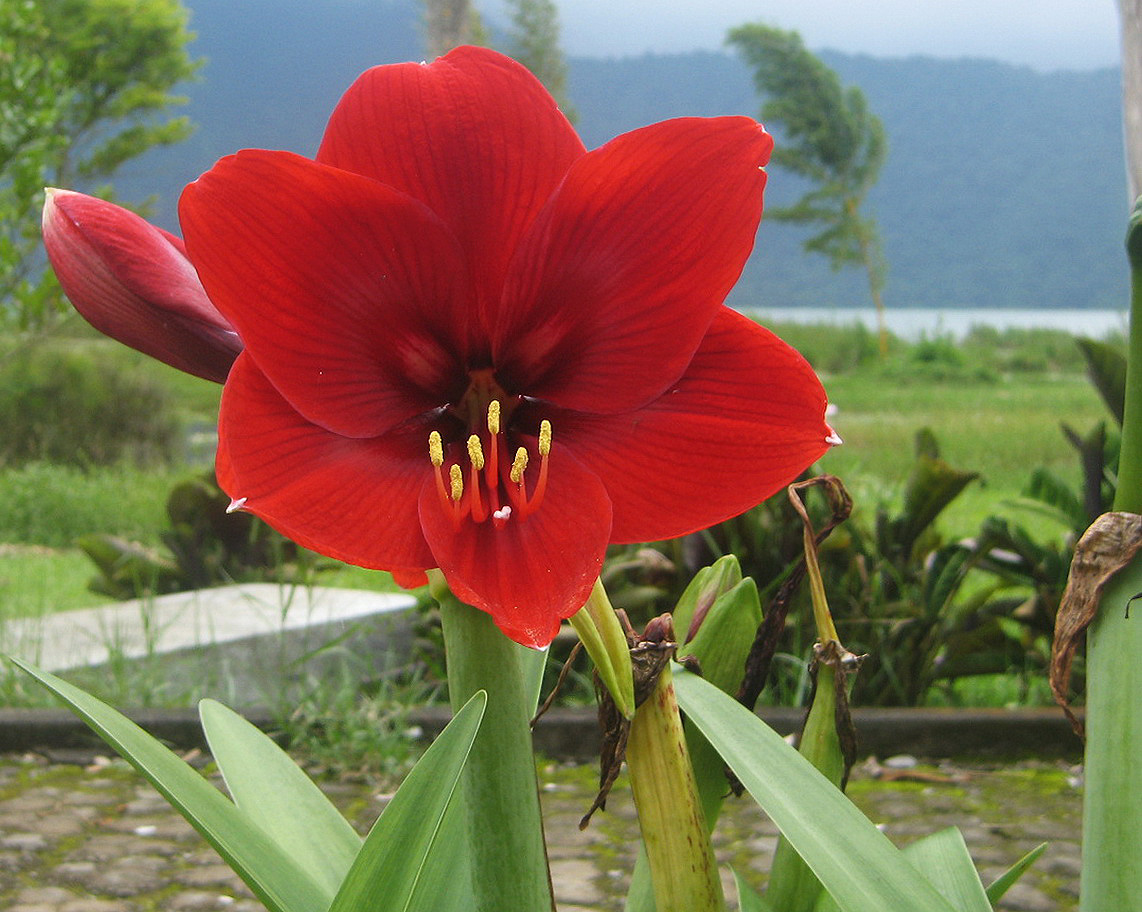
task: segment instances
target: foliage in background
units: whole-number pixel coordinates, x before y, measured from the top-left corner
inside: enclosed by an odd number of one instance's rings
[[[103,345],[89,346],[75,340],[42,339],[0,355],[0,466],[17,466],[36,461],[81,467],[127,461],[139,465],[167,463],[182,449],[182,437],[174,400],[165,385],[155,380],[153,372],[133,366],[139,362]]]
[[[568,94],[567,81],[568,71],[565,58],[559,45],[560,27],[557,5],[551,0],[506,0],[511,21],[506,52],[529,69],[543,84],[556,100],[560,108],[573,124],[578,118]]]
[[[915,705],[928,701],[956,701],[961,679],[1001,675],[1017,680],[1022,698],[1045,693],[1044,681],[1056,612],[1066,581],[1074,541],[1089,520],[1081,489],[1101,486],[1102,497],[1113,496],[1114,448],[1100,449],[1095,463],[1079,448],[1087,478],[1077,492],[1049,469],[1036,468],[1003,514],[987,516],[975,536],[947,541],[937,521],[979,475],[953,468],[942,459],[934,435],[924,429],[917,434],[915,462],[898,489],[857,511],[821,547],[821,568],[841,638],[852,651],[869,655],[852,689],[856,705]],[[685,539],[654,546],[633,546],[615,550],[603,572],[614,603],[641,620],[652,616],[677,599],[682,581],[703,564],[721,554],[737,554],[745,572],[758,580],[766,602],[777,592],[801,546],[800,523],[781,494],[751,511]],[[767,700],[778,703],[800,703],[807,689],[804,659],[810,646],[805,597],[800,595],[787,623]],[[977,371],[978,361],[948,339],[904,346],[895,365],[880,364],[872,369],[931,379],[933,363]],[[1113,346],[1101,346],[1102,361],[1091,361],[1091,377],[1098,388],[1113,387],[1117,358]],[[1026,521],[1046,518],[1045,527]]]
[[[460,45],[472,43],[482,44],[486,34],[479,12],[466,0],[423,0],[424,6],[423,27],[427,58],[431,59],[445,54],[450,50]]]
[[[758,92],[765,97],[760,113],[762,121],[781,130],[782,140],[772,155],[773,163],[808,180],[812,188],[793,205],[767,208],[767,219],[815,225],[822,229],[803,243],[806,251],[824,254],[835,270],[855,263],[867,272],[870,293],[880,320],[882,354],[887,346],[883,318],[883,294],[886,270],[881,240],[875,220],[864,213],[867,194],[876,183],[888,149],[883,123],[871,111],[864,93],[856,86],[844,87],[838,75],[805,47],[799,34],[755,23],[732,28],[727,39],[751,67]]]
[[[168,117],[168,109],[182,100],[169,93],[173,86],[190,78],[198,67],[185,52],[192,35],[187,29],[187,11],[175,0],[0,0],[0,185],[0,318],[21,328],[38,328],[51,319],[60,300],[39,251],[39,225],[45,185],[97,189],[125,163],[153,147],[179,142],[192,131],[188,119]]]
[[[828,384],[841,409],[834,421],[847,441],[821,467],[843,477],[858,501],[851,525],[869,548],[877,509],[891,519],[902,514],[902,479],[915,467],[905,443],[920,422],[953,426],[970,418],[979,432],[967,440],[949,436],[941,441],[949,462],[985,472],[986,488],[974,483],[947,506],[937,519],[941,545],[991,542],[989,559],[976,558],[964,595],[988,589],[992,600],[983,621],[956,638],[965,649],[974,642],[991,656],[986,667],[1015,672],[998,689],[984,673],[956,679],[940,677],[924,699],[988,704],[1034,698],[1048,635],[1046,627],[1069,554],[1067,531],[1080,523],[1082,480],[1073,451],[1051,425],[1061,419],[1082,430],[1099,408],[1098,398],[1081,379],[1087,362],[1066,332],[975,329],[960,343],[946,337],[937,347],[894,338],[890,360],[877,359],[873,334],[857,326],[776,327],[830,377]],[[163,536],[171,531],[164,506],[172,487],[186,477],[186,468],[159,465],[144,470],[121,464],[83,469],[38,462],[0,469],[0,543],[22,543],[25,548],[0,560],[0,595],[6,605],[24,606],[30,614],[57,607],[84,607],[98,600],[85,590],[87,559],[75,551],[32,555],[25,546],[71,547],[79,536],[95,533],[117,536],[167,554]],[[616,550],[605,568],[613,599],[641,618],[675,603],[664,596],[680,578],[679,566],[697,567],[723,551],[740,553],[744,569],[769,588],[801,546],[800,528],[783,497],[692,539],[657,546]],[[804,698],[804,659],[810,644],[792,623],[775,662],[780,672],[766,702],[793,703]],[[208,424],[217,401],[217,387],[159,367],[149,374],[199,423]],[[330,584],[368,588],[381,575],[345,569],[319,577]],[[956,352],[938,362],[958,379],[954,387],[932,377],[925,353],[933,349]],[[430,666],[439,646],[438,631],[426,616],[419,660]],[[579,666],[565,692],[571,701],[588,701],[592,685]],[[1027,467],[1050,461],[1053,485],[1028,477]],[[53,346],[86,352],[95,347],[89,339],[57,340]],[[965,667],[960,651],[954,664],[940,658],[940,674]],[[837,547],[854,532],[842,526],[825,550]],[[117,350],[123,363],[135,368],[130,352]],[[67,558],[67,573],[46,569]],[[994,513],[1007,525],[983,526]]]
[[[406,773],[421,751],[421,731],[409,720],[412,708],[435,702],[440,695],[438,686],[422,681],[416,674],[376,679],[361,675],[358,666],[364,659],[344,651],[344,661],[330,673],[309,679],[302,696],[277,709],[281,731],[290,746],[300,751],[309,767],[320,774],[351,775],[379,774],[387,778],[396,778]]]
[[[231,500],[218,486],[212,471],[202,476],[176,485],[166,501],[170,528],[162,536],[165,550],[151,548],[112,535],[87,535],[78,540],[79,547],[93,560],[100,574],[90,583],[93,591],[121,599],[178,592],[224,584],[262,580],[290,583],[312,581],[314,571],[334,564],[289,541],[253,515],[242,511],[227,513]]]

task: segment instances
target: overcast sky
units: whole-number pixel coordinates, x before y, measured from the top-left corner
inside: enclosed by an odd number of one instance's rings
[[[810,48],[889,56],[923,54],[941,57],[988,57],[1044,69],[1088,69],[1116,65],[1120,59],[1116,0],[874,0],[860,4],[845,0],[559,0],[564,51],[574,56],[623,56],[647,51],[664,52],[721,48],[728,28],[745,22],[760,21],[800,32]],[[498,0],[477,0],[477,7],[493,9]]]

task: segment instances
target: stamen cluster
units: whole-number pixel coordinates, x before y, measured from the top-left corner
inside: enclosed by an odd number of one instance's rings
[[[467,471],[459,459],[448,466],[445,480],[445,449],[440,431],[434,430],[429,434],[429,458],[434,470],[439,501],[458,527],[466,517],[480,524],[490,519],[494,528],[502,528],[513,515],[519,521],[525,520],[540,507],[546,490],[552,437],[551,423],[544,418],[540,424],[536,448],[540,462],[538,476],[529,495],[525,475],[531,459],[526,446],[518,446],[508,469],[506,481],[501,474],[501,467],[507,464],[507,441],[501,422],[501,406],[499,400],[491,400],[487,412],[487,456],[481,434],[472,433],[466,440]]]

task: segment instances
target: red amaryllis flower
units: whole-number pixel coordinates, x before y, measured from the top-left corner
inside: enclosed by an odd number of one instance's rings
[[[760,217],[770,137],[748,118],[679,119],[636,130],[588,153],[541,85],[523,67],[487,49],[461,48],[430,64],[385,66],[368,71],[349,89],[332,116],[315,162],[288,153],[251,150],[223,160],[183,193],[179,211],[187,247],[208,294],[246,343],[223,390],[218,468],[221,485],[241,504],[305,546],[353,563],[407,573],[439,566],[458,597],[492,614],[500,629],[522,644],[544,645],[587,598],[609,544],[679,536],[742,512],[787,483],[829,447],[823,390],[807,363],[788,346],[722,304],[749,254]]]
[[[222,383],[242,346],[238,336],[209,300],[179,238],[151,225],[134,213],[106,201],[68,190],[48,189],[43,214],[43,238],[48,257],[64,291],[78,312],[100,332],[185,372]]]

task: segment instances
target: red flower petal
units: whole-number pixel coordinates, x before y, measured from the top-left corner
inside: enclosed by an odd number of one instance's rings
[[[126,209],[96,198],[69,191],[52,189],[47,192],[43,215],[44,245],[61,285],[78,312],[100,332],[180,370],[221,383],[242,346],[237,334],[211,303],[179,241]]]
[[[301,545],[337,559],[365,567],[409,571],[434,567],[435,563],[422,534],[418,514],[420,487],[431,474],[425,443],[427,432],[395,433],[368,440],[350,439],[331,433],[305,420],[278,394],[247,353],[236,362],[223,393],[219,425],[220,441],[217,464],[218,482],[234,500]]]
[[[420,503],[421,524],[437,561],[456,597],[491,614],[498,627],[514,641],[533,647],[544,647],[555,637],[561,620],[571,616],[584,605],[600,572],[610,532],[611,505],[602,481],[576,461],[568,450],[557,445],[552,450],[547,490],[539,509],[525,520],[510,518],[502,528],[495,529],[490,521],[478,524],[466,519],[456,526],[442,508],[434,486],[425,486]]]
[[[512,266],[493,336],[496,368],[515,389],[571,409],[608,413],[637,408],[658,395],[684,372],[722,301],[739,276],[752,247],[761,212],[766,163],[773,141],[760,125],[744,117],[671,120],[625,134],[578,160],[527,236]]]
[[[406,419],[443,404],[453,384],[460,383],[469,322],[467,279],[460,252],[445,226],[421,204],[377,182],[318,164],[291,154],[252,150],[224,159],[184,191],[179,207],[189,252],[212,299],[237,327],[251,356],[283,396],[310,421],[350,437],[371,437],[385,432]]]
[[[830,448],[825,439],[831,432],[824,419],[826,394],[806,360],[776,336],[736,312],[722,308],[688,370],[667,393],[643,409],[616,416],[552,415],[556,438],[605,481],[613,506],[612,541],[618,543],[659,540],[679,536],[714,524],[749,509],[782,488]]]
[[[377,67],[368,71],[345,93],[330,120],[316,160],[375,178],[424,202],[449,225],[467,252],[481,301],[493,304],[499,294],[508,260],[522,234],[563,177],[570,163],[585,152],[580,139],[542,85],[521,65],[487,48],[461,47],[431,63]]]

